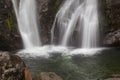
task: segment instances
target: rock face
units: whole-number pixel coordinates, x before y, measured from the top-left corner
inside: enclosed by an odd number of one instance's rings
[[[106,36],[104,40],[104,45],[108,46],[117,47],[115,46],[120,46],[120,0],[106,0],[106,10],[105,11],[107,19],[108,25],[109,26],[105,29],[107,29],[105,34]]]
[[[107,79],[103,79],[106,80],[120,80],[120,78],[109,78]]]
[[[43,72],[41,73],[34,78],[33,80],[61,80],[63,79],[54,73],[52,72]]]
[[[24,78],[24,74],[25,64],[24,63],[18,56],[12,55],[7,52],[0,52],[0,80],[26,80]]]
[[[12,6],[11,0],[0,0],[0,43],[1,41],[0,46],[0,50],[5,51],[11,51],[22,48],[21,42],[22,43],[18,30],[16,24],[15,16],[13,12],[14,12]]]
[[[38,9],[38,20],[40,24],[40,31],[42,39],[43,40],[41,40],[43,44],[47,44],[50,43],[51,30],[54,20],[56,14],[59,9],[60,5],[61,4],[63,0],[36,0],[39,2],[37,3]]]
[[[108,19],[109,28],[107,29],[115,30],[120,29],[120,0],[106,0],[106,15]]]

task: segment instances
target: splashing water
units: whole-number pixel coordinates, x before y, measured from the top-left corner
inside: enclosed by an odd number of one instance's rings
[[[16,14],[19,30],[22,37],[25,49],[31,48],[34,47],[40,46],[41,44],[39,36],[37,21],[36,14],[37,16],[36,9],[36,4],[35,0],[19,0],[21,1],[17,0],[12,0],[13,6]]]

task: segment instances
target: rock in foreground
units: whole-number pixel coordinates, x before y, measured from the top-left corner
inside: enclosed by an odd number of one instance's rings
[[[24,78],[24,74],[25,64],[24,63],[18,56],[9,54],[8,52],[0,52],[0,80],[26,80]]]
[[[62,78],[54,73],[52,72],[43,72],[39,74],[32,80],[62,80]]]
[[[111,77],[104,80],[120,80],[120,74],[115,74],[111,76],[109,76]]]

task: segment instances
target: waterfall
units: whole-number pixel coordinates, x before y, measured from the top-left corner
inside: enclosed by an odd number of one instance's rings
[[[36,47],[40,46],[41,44],[39,36],[38,28],[36,27],[38,27],[36,15],[37,15],[36,8],[36,1],[34,0],[12,0],[13,5],[17,19],[19,30],[22,37],[25,49]]]
[[[69,55],[78,54],[83,54],[88,55],[86,54],[92,55],[104,49],[98,48],[99,29],[98,10],[98,1],[96,0],[65,0],[61,6],[60,9],[56,15],[54,23],[51,30],[51,45],[47,45],[41,46],[41,43],[39,34],[37,21],[36,2],[35,0],[12,0],[13,5],[17,20],[18,24],[18,26],[21,36],[22,37],[25,49],[22,50],[18,52],[18,55],[24,57],[31,57],[44,56],[48,56],[48,54],[56,52],[61,53],[69,53]],[[76,48],[71,48],[71,46],[75,47]]]
[[[55,19],[54,24],[51,31],[52,33],[52,42],[56,42],[54,40],[55,36],[56,26],[58,29],[59,45],[66,46],[69,44],[70,38],[72,38],[73,35],[74,37],[74,32],[77,32],[78,35],[76,35],[78,39],[77,41],[79,42],[79,46],[81,46],[83,48],[93,48],[98,46],[98,40],[99,32],[98,27],[99,29],[98,23],[99,25],[98,16],[98,11],[97,7],[98,5],[97,0],[66,0],[65,2],[60,9],[57,14]]]

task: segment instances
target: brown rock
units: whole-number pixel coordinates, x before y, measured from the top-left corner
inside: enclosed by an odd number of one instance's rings
[[[43,72],[41,73],[34,78],[33,80],[62,80],[62,78],[53,72]]]
[[[24,72],[25,76],[25,80],[32,80],[32,79],[29,69],[25,68]]]
[[[104,79],[107,80],[120,80],[120,78],[107,78],[109,79]]]
[[[109,77],[109,78],[103,80],[120,80],[120,74],[114,74]]]

